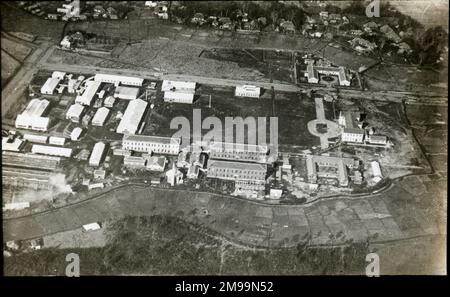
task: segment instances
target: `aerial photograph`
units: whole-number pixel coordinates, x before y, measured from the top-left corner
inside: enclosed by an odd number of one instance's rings
[[[7,276],[228,276],[447,275],[448,42],[449,0],[253,1],[68,1],[1,1],[1,23],[2,217],[3,253],[3,274]],[[269,290],[271,286],[263,283],[217,287],[183,284],[173,291],[239,290]]]

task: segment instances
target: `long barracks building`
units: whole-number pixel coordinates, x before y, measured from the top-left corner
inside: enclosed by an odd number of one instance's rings
[[[161,154],[170,154],[175,155],[179,154],[180,150],[181,140],[178,138],[164,137],[144,135],[131,135],[125,134],[122,141],[122,149],[138,152],[151,152]]]

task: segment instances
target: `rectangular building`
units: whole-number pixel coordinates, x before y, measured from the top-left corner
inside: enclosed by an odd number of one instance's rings
[[[101,84],[101,82],[93,81],[92,80],[86,82],[86,88],[82,95],[80,97],[80,95],[76,97],[75,102],[81,104],[81,105],[90,106],[92,101],[98,90]]]
[[[176,81],[164,80],[162,84],[161,89],[164,93],[164,101],[167,102],[183,103],[192,104],[194,99],[195,91],[196,87],[196,83],[194,82]]]
[[[49,77],[41,88],[41,93],[44,94],[52,95],[53,93],[60,81],[60,79]]]
[[[109,109],[105,107],[100,107],[96,112],[92,120],[92,125],[97,126],[103,126],[109,114]]]
[[[21,129],[27,129],[39,131],[47,131],[50,121],[51,120],[47,117],[30,117],[26,115],[19,114],[16,119],[15,123],[15,127]]]
[[[260,87],[249,85],[244,85],[240,86],[236,86],[235,91],[235,96],[238,97],[244,97],[259,98],[261,90]]]
[[[161,91],[166,92],[170,91],[173,92],[195,93],[196,86],[195,82],[175,81],[168,80],[164,80],[161,87]]]
[[[32,146],[32,153],[35,154],[41,154],[55,156],[66,157],[70,157],[72,154],[72,149],[68,148],[56,147],[52,146],[36,145],[36,144]]]
[[[89,166],[91,166],[95,167],[99,166],[101,162],[105,151],[106,145],[102,142],[97,142],[94,146],[92,153],[89,159]]]
[[[143,169],[145,168],[146,160],[145,158],[136,156],[125,156],[124,159],[124,165],[127,167],[135,169]]]
[[[129,87],[118,86],[115,90],[114,95],[115,98],[127,100],[133,100],[138,98],[139,92],[139,88]]]
[[[181,103],[192,104],[194,99],[194,93],[176,92],[167,91],[165,92],[164,93],[164,102],[175,103]]]
[[[132,100],[129,103],[120,123],[117,128],[117,133],[122,133],[135,134],[138,129],[139,125],[144,114],[148,103],[140,99]]]
[[[341,138],[343,142],[363,143],[364,137],[365,134],[363,129],[355,128],[344,128]]]
[[[267,165],[263,164],[236,162],[217,160],[209,160],[208,165],[207,177],[223,179],[228,180],[242,180],[259,181],[264,182],[266,178],[267,170]]]
[[[371,144],[382,145],[386,145],[388,140],[387,137],[388,136],[380,135],[369,135],[367,141]]]
[[[152,152],[160,154],[168,154],[177,155],[180,151],[181,140],[178,138],[164,137],[144,135],[129,135],[125,134],[122,141],[122,149],[129,150],[139,152]]]
[[[103,74],[95,74],[94,80],[98,82],[109,83],[111,83],[117,85],[121,84],[125,85],[142,86],[143,84],[144,79],[135,77],[123,76],[119,75]]]
[[[79,122],[82,117],[83,112],[84,110],[84,106],[78,103],[74,103],[76,104],[71,105],[68,110],[66,114],[66,119],[70,119],[71,121],[75,123],[79,123]]]
[[[359,120],[361,119],[361,114],[358,112],[344,111],[340,111],[338,122],[344,128],[340,139],[344,142],[363,143],[365,135],[365,130],[361,128],[363,127],[363,122]]]
[[[269,149],[266,145],[256,145],[235,143],[217,142],[211,142],[207,148],[207,151],[209,151],[209,157],[212,159],[221,159],[252,162],[262,163],[266,163]]]
[[[29,103],[26,108],[22,113],[17,116],[15,123],[16,128],[36,130],[39,131],[47,131],[50,120],[48,117],[41,117],[47,109],[49,105],[49,101],[44,99],[42,100],[36,99],[32,99]]]
[[[46,136],[30,134],[24,134],[23,137],[23,139],[29,141],[29,142],[40,143],[44,144],[47,143],[48,137]]]
[[[49,139],[49,144],[55,145],[64,146],[66,139],[67,138],[62,137],[58,137],[50,136]]]

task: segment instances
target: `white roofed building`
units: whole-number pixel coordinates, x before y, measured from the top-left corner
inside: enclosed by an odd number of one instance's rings
[[[58,71],[54,71],[52,74],[52,78],[59,79],[59,80],[63,80],[65,77],[66,73],[64,72]]]
[[[120,123],[117,128],[117,133],[122,133],[135,134],[138,129],[139,125],[144,114],[148,103],[140,99],[132,100],[129,103]]]
[[[49,77],[41,88],[41,93],[44,94],[52,95],[54,92],[60,81],[60,79]]]
[[[80,104],[83,105],[89,106],[91,104],[92,100],[96,94],[101,84],[101,82],[93,81],[91,80],[86,82],[86,88],[82,95],[80,95],[76,97],[75,102]]]
[[[143,84],[144,79],[135,77],[123,76],[119,75],[101,74],[95,74],[94,80],[98,82],[111,83],[117,85],[121,84],[125,85],[142,86]]]
[[[382,178],[383,177],[382,175],[380,166],[378,162],[377,161],[373,161],[369,164],[371,164],[371,166],[373,174],[374,177],[378,177]]]
[[[66,138],[62,137],[60,137],[50,136],[49,139],[49,144],[63,146],[65,144]]]
[[[103,157],[106,146],[103,142],[97,142],[94,146],[92,153],[89,159],[89,166],[91,166],[95,167],[99,166],[101,161]]]
[[[129,87],[118,86],[115,90],[114,97],[120,99],[129,100],[133,100],[138,98],[139,90],[139,88]]]
[[[185,103],[192,104],[194,99],[196,84],[195,82],[173,81],[168,80],[164,80],[162,84],[161,89],[164,93],[164,101],[166,102]]]
[[[194,93],[176,92],[167,91],[165,92],[164,93],[164,102],[168,102],[183,103],[192,104],[194,99]]]
[[[71,105],[68,110],[66,114],[66,119],[70,119],[72,122],[79,123],[79,122],[82,117],[82,113],[83,113],[85,107],[82,105],[78,103],[74,103],[76,104]]]
[[[195,92],[196,87],[196,83],[195,82],[175,81],[168,80],[164,80],[161,87],[161,91],[178,91],[191,92]]]
[[[92,125],[95,126],[103,126],[109,114],[109,109],[105,107],[100,107],[96,112],[92,120]]]
[[[15,123],[16,128],[36,130],[39,131],[47,131],[48,127],[50,121],[48,117],[41,117],[47,109],[49,105],[49,101],[44,99],[42,100],[36,99],[32,99],[29,103],[26,108],[22,113],[17,116]]]
[[[83,128],[77,127],[71,132],[70,137],[72,142],[73,141],[77,141],[79,138],[83,130],[81,129]]]
[[[85,232],[98,230],[102,228],[101,227],[100,224],[99,224],[95,222],[95,223],[86,224],[82,226],[82,230]]]
[[[259,98],[260,96],[261,91],[260,87],[258,87],[250,85],[244,85],[240,86],[236,86],[235,91],[235,96],[238,97],[244,97]]]
[[[50,146],[40,145],[36,145],[36,144],[32,146],[32,153],[35,154],[40,154],[56,156],[65,157],[70,157],[72,154],[72,149],[70,148],[66,148]]]
[[[115,98],[112,96],[107,96],[109,97],[105,98],[104,102],[104,106],[107,107],[111,107],[109,108],[113,107],[113,106],[115,102]]]

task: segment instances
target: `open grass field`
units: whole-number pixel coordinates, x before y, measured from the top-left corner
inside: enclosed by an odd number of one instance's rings
[[[425,91],[446,92],[448,77],[448,68],[443,66],[440,70],[422,69],[417,69],[413,67],[407,67],[396,65],[388,66],[390,65],[377,65],[363,74],[364,78],[369,89],[374,90],[418,91]]]
[[[9,80],[17,71],[21,66],[20,62],[18,61],[12,56],[6,52],[2,49],[1,52],[1,82],[2,88],[4,87]]]
[[[178,130],[170,129],[170,122],[176,117],[184,117],[188,119],[191,124],[191,133],[192,135],[193,109],[200,109],[202,120],[210,116],[218,117],[221,121],[224,129],[226,117],[236,117],[240,116],[245,119],[247,117],[266,117],[267,123],[266,136],[269,140],[270,132],[269,125],[270,117],[274,116],[278,118],[278,140],[281,150],[286,151],[303,149],[320,144],[319,138],[310,134],[307,129],[307,123],[316,118],[314,100],[305,94],[281,92],[276,92],[275,96],[274,111],[271,98],[270,90],[266,90],[261,99],[243,98],[235,97],[233,88],[214,87],[204,85],[199,88],[197,93],[201,95],[193,105],[174,103],[164,103],[159,93],[153,110],[147,114],[146,123],[143,134],[171,136]],[[332,114],[330,105],[325,104],[327,116]],[[211,95],[211,107],[209,107],[209,95]],[[204,135],[210,130],[206,129],[202,131]]]

